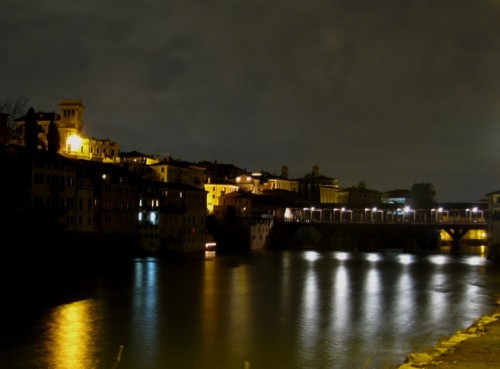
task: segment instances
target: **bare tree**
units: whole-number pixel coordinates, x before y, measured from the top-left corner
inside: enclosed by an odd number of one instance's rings
[[[0,112],[8,115],[7,120],[7,127],[9,131],[9,135],[8,140],[12,139],[14,135],[16,135],[15,119],[16,119],[24,115],[27,110],[29,100],[26,96],[22,96],[12,100],[8,98],[4,99],[0,98]]]

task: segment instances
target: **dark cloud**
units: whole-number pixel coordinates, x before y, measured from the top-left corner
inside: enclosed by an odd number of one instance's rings
[[[409,188],[414,182],[432,182],[442,201],[473,201],[500,187],[498,150],[500,33],[500,5],[494,1],[333,1],[188,1],[89,1],[78,3],[55,1],[1,2],[0,7],[0,42],[2,49],[0,84],[4,98],[26,95],[37,109],[56,110],[61,97],[82,98],[86,107],[85,128],[87,135],[119,141],[122,149],[167,154],[187,160],[218,160],[253,170],[266,170],[279,173],[282,165],[289,165],[291,176],[303,176],[317,163],[322,174],[338,178],[343,186],[355,185],[362,179],[373,189]]]

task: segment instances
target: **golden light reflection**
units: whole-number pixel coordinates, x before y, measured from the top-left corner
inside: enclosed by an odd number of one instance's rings
[[[96,313],[96,304],[94,300],[85,300],[58,307],[53,313],[48,328],[48,337],[46,344],[47,359],[49,363],[48,367],[55,369],[84,369],[97,367],[96,363],[95,354],[97,350],[97,344],[94,338],[99,335],[98,328],[95,321]]]
[[[487,247],[485,245],[481,245],[480,248],[480,256],[484,258],[485,256],[486,258],[486,253]]]
[[[251,296],[250,291],[251,284],[249,280],[249,271],[247,265],[243,264],[233,270],[230,280],[229,291],[228,296],[230,297],[225,308],[221,307],[228,314],[229,330],[227,336],[227,342],[230,342],[234,350],[239,352],[240,357],[245,357],[248,353],[250,332],[252,327],[250,323],[252,319],[250,317],[252,312],[251,307],[252,305],[250,300]]]
[[[218,312],[217,299],[217,283],[216,266],[215,261],[208,261],[204,263],[204,273],[202,295],[202,300],[203,308],[201,316],[202,329],[204,341],[203,348],[209,351],[214,351],[217,344],[212,338],[215,336]]]

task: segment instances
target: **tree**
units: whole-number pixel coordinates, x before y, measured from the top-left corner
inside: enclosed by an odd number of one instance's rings
[[[31,151],[35,151],[38,145],[38,133],[39,129],[38,128],[37,117],[34,108],[30,107],[27,113],[25,121],[25,125],[24,138],[25,146]]]
[[[429,209],[435,206],[436,201],[435,199],[436,195],[436,191],[434,190],[434,186],[430,183],[415,183],[411,188],[410,194],[411,204],[414,209]]]
[[[49,123],[47,135],[48,149],[49,151],[54,153],[58,153],[60,148],[60,136],[57,125],[56,125],[54,121],[55,113],[53,113],[52,116],[50,123]]]
[[[11,140],[16,133],[15,120],[25,111],[28,105],[29,101],[28,97],[22,96],[14,100],[6,99],[0,99],[0,113],[8,114],[7,127],[9,131],[9,135],[8,139]]]

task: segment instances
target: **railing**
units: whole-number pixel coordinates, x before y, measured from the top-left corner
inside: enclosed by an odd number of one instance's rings
[[[441,208],[431,209],[412,209],[408,208],[396,209],[386,209],[370,208],[358,209],[336,208],[287,208],[285,215],[285,220],[292,222],[303,222],[307,223],[312,222],[340,223],[391,224],[455,224],[484,225],[488,224],[486,211],[475,208],[467,209],[445,209]]]

